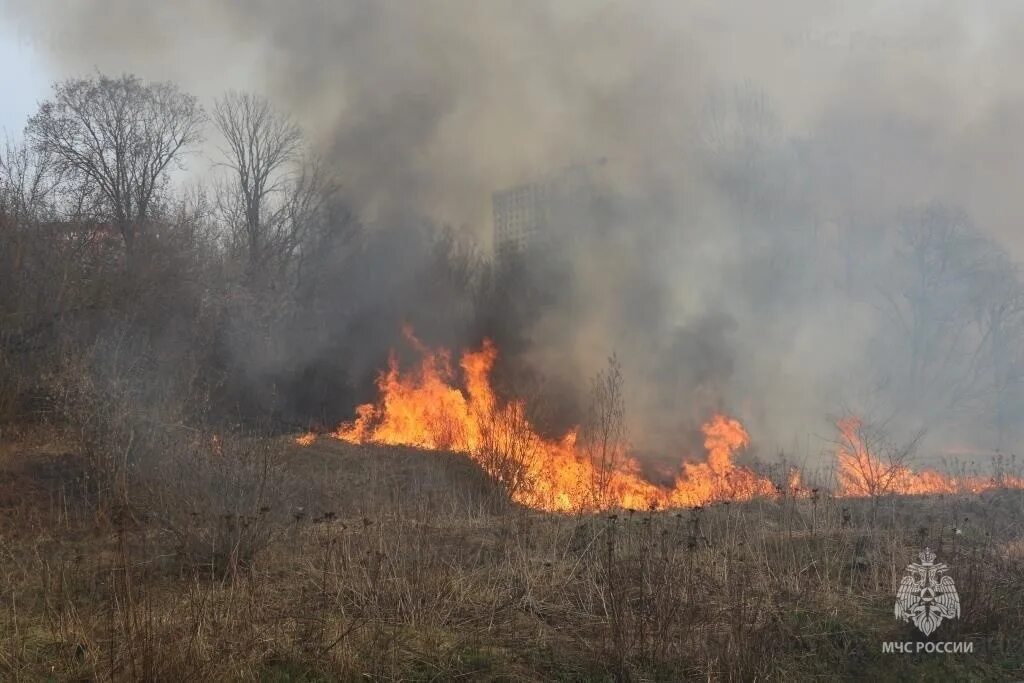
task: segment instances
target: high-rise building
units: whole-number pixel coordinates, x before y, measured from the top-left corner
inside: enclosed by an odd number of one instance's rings
[[[493,222],[493,241],[495,253],[499,259],[524,250],[550,245],[556,237],[556,230],[563,239],[571,225],[590,210],[594,199],[600,197],[607,188],[596,172],[606,164],[605,158],[595,162],[570,166],[537,182],[527,183],[495,192],[492,196]]]
[[[543,238],[549,236],[549,187],[547,183],[528,183],[493,193],[492,198],[494,237],[494,249],[499,258],[514,252],[520,252],[529,246],[534,246]]]

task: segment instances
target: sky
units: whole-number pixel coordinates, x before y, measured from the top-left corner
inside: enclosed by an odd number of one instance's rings
[[[47,96],[50,79],[42,59],[27,37],[20,32],[15,24],[5,19],[0,19],[0,80],[0,130],[14,137],[19,136],[27,118],[35,109],[39,101]]]

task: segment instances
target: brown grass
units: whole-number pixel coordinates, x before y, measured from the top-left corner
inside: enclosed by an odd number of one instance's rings
[[[662,513],[622,512],[580,517],[548,515],[514,508],[466,458],[398,449],[359,449],[323,439],[306,450],[277,439],[258,446],[281,454],[272,507],[264,512],[265,538],[244,562],[218,564],[185,543],[171,515],[144,496],[126,507],[96,505],[78,456],[46,432],[5,444],[0,465],[0,586],[0,676],[12,680],[500,680],[859,679],[1002,678],[1022,675],[1024,611],[1024,498],[1019,491],[980,496],[881,500],[876,514],[864,500],[788,499]],[[942,624],[937,639],[974,641],[974,655],[882,655],[882,641],[919,639],[913,628],[892,618],[893,593],[905,566],[926,543],[951,567],[962,598],[962,619]],[[216,539],[214,495],[196,503],[195,539]],[[256,446],[241,440],[225,447],[246,451]]]

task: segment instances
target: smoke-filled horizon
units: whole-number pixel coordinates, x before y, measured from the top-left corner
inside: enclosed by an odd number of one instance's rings
[[[303,125],[312,145],[339,174],[346,198],[365,222],[396,229],[425,220],[456,226],[491,247],[491,192],[599,158],[608,158],[608,212],[576,216],[569,282],[526,326],[517,358],[551,377],[583,385],[613,349],[624,364],[632,440],[642,452],[685,442],[711,410],[740,416],[764,451],[780,448],[808,455],[808,435],[829,436],[829,420],[850,411],[891,420],[896,435],[928,429],[932,451],[1015,449],[1024,421],[1024,326],[1016,265],[1024,258],[1023,201],[1014,187],[1024,164],[1024,86],[1016,77],[1024,9],[1012,2],[793,2],[782,8],[749,2],[560,2],[548,4],[470,1],[277,3],[187,0],[181,3],[14,0],[8,9],[21,31],[33,37],[58,74],[79,75],[91,69],[174,81],[207,103],[229,87],[262,91]],[[386,272],[388,253],[375,266]]]

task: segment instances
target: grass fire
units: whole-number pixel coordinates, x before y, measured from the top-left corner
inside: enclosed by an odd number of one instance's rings
[[[249,2],[222,0],[6,0],[0,19],[0,265],[0,681],[505,681],[1024,680],[1024,192],[1024,88],[1019,77],[1024,8],[1013,2],[931,2],[488,0]]]
[[[538,435],[525,416],[525,405],[516,399],[504,403],[495,396],[489,376],[498,352],[494,344],[486,339],[479,350],[463,352],[459,364],[465,377],[465,391],[451,384],[454,380],[449,352],[427,350],[407,330],[406,336],[423,356],[416,371],[403,376],[393,354],[387,371],[379,377],[380,402],[358,406],[356,420],[342,425],[329,436],[354,444],[373,443],[466,453],[489,474],[509,486],[513,500],[539,510],[573,512],[611,508],[652,509],[697,505],[726,500],[743,501],[777,491],[769,480],[733,463],[733,454],[749,445],[749,437],[739,421],[717,414],[703,425],[707,462],[683,463],[673,486],[659,486],[644,478],[626,443],[600,442],[594,449],[587,440],[580,442],[578,427],[553,440]],[[308,446],[308,436],[297,439]]]
[[[378,377],[379,401],[358,406],[356,419],[326,435],[351,444],[376,444],[465,453],[507,489],[514,501],[542,511],[579,512],[612,508],[657,510],[789,495],[807,495],[800,471],[793,467],[783,481],[776,482],[734,462],[734,455],[750,444],[750,438],[740,421],[716,413],[703,425],[705,461],[683,462],[672,486],[660,486],[644,478],[626,443],[601,444],[602,453],[592,454],[579,440],[579,427],[554,440],[539,436],[526,418],[522,400],[500,401],[491,385],[490,374],[499,351],[491,341],[485,339],[480,349],[463,351],[459,363],[464,379],[464,390],[457,386],[449,350],[428,350],[407,327],[404,337],[422,356],[417,369],[403,375],[392,352],[387,370]],[[1024,489],[1024,478],[999,471],[988,476],[958,476],[930,470],[915,471],[902,462],[885,461],[872,449],[859,418],[849,416],[837,422],[836,475],[835,495],[841,497],[867,497],[885,494],[914,495],[977,493],[998,489]],[[301,446],[313,445],[317,436],[310,432],[294,439]],[[607,452],[623,454],[617,459],[608,459]]]

